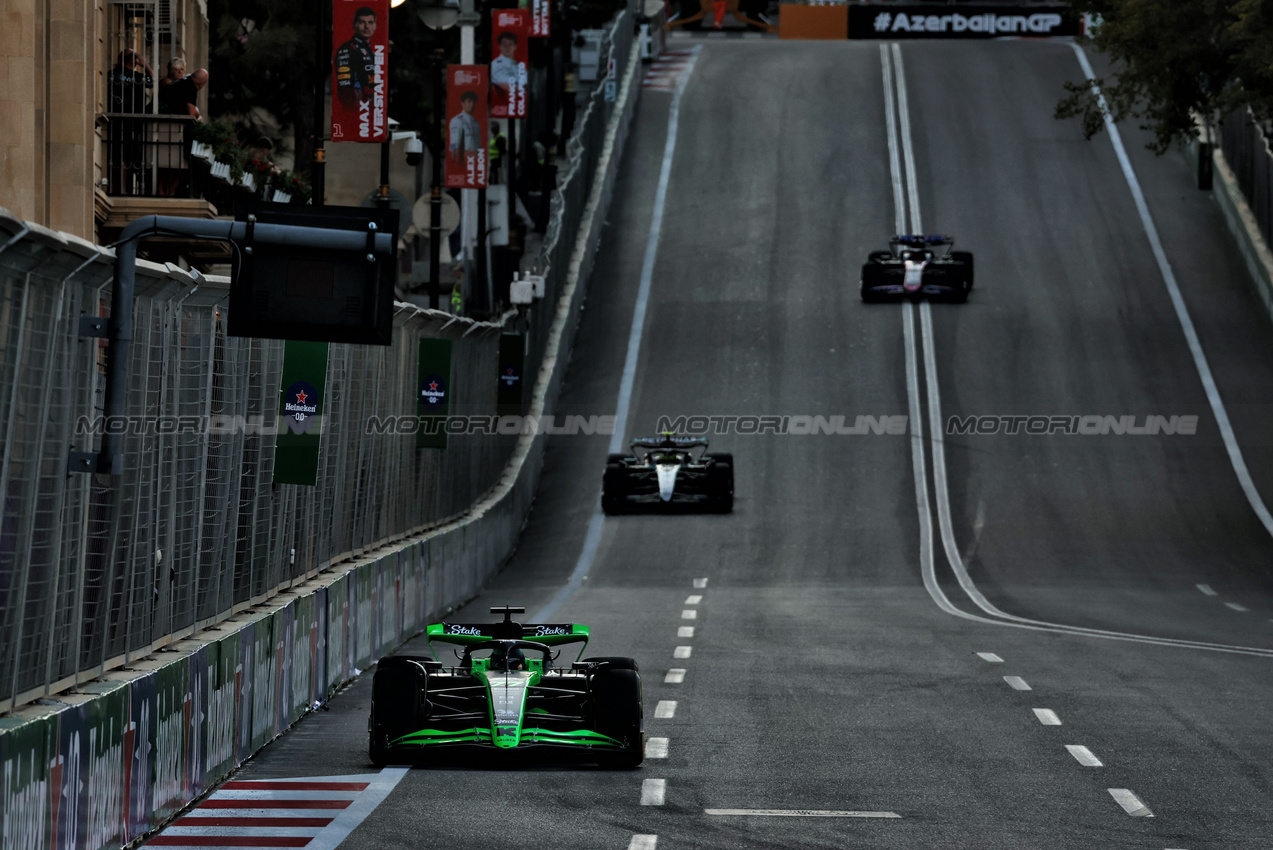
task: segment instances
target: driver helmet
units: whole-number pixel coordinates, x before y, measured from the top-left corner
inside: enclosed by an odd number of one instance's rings
[[[526,658],[522,650],[516,646],[506,652],[498,649],[492,654],[491,663],[494,668],[506,669],[510,671],[526,669]]]

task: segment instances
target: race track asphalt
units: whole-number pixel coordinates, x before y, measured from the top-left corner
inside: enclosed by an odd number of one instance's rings
[[[568,767],[414,768],[341,848],[1056,848],[1267,848],[1273,831],[1273,748],[1266,707],[1273,703],[1273,541],[1243,494],[1109,137],[1083,141],[1078,125],[1051,117],[1063,81],[1082,79],[1071,45],[1044,41],[906,43],[901,47],[916,185],[901,184],[927,231],[949,233],[977,257],[977,286],[966,305],[864,305],[857,296],[858,265],[894,231],[896,216],[880,44],[770,41],[705,42],[685,89],[626,435],[652,434],[663,416],[908,416],[918,403],[925,435],[717,434],[711,449],[734,453],[737,499],[732,515],[606,517],[586,578],[550,619],[591,625],[594,655],[633,655],[643,670],[646,736],[667,739],[667,755],[630,772]],[[1195,187],[1181,154],[1153,157],[1140,130],[1123,126],[1122,137],[1257,489],[1273,501],[1273,454],[1267,422],[1273,395],[1273,327],[1254,296],[1215,203]],[[643,91],[558,412],[609,414],[615,409],[664,151],[672,92]],[[575,570],[598,500],[608,436],[553,438],[531,519],[511,563],[454,619],[481,622],[489,605],[546,606]],[[940,389],[939,423],[952,416],[1198,416],[1196,435],[949,434],[943,438],[952,541],[972,583],[994,610],[1051,625],[1031,628],[978,607],[956,579],[941,539],[930,385]],[[367,675],[243,767],[237,779],[366,773]],[[1130,816],[1109,789],[1128,789],[1154,816]],[[790,817],[712,814],[708,810],[798,810]],[[907,381],[908,321],[914,329],[915,380]],[[1102,765],[1085,767],[1066,745],[1084,746]],[[898,817],[820,817],[810,812],[895,813]],[[1051,709],[1062,723],[1043,726],[1034,709]],[[662,805],[641,805],[654,791],[664,779]],[[655,706],[671,700],[674,715],[656,719]]]

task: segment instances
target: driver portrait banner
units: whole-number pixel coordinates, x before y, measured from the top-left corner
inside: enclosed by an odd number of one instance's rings
[[[382,142],[388,140],[388,20],[389,0],[333,0],[331,132],[331,140],[343,142]]]
[[[493,9],[492,14],[492,59],[490,66],[491,103],[490,115],[497,118],[523,118],[527,115],[528,46],[531,24],[531,11],[524,9]]]
[[[936,7],[932,5],[872,4],[849,4],[848,9],[848,39],[973,39],[977,38],[1077,36],[1083,34],[1082,19],[1066,5],[974,5],[961,3],[955,6]]]
[[[529,0],[530,22],[530,37],[550,37],[550,19],[551,15],[550,0]],[[523,0],[523,6],[528,1]]]
[[[448,65],[446,73],[447,156],[445,162],[445,184],[446,188],[475,189],[487,188],[488,183],[488,71],[485,65]]]

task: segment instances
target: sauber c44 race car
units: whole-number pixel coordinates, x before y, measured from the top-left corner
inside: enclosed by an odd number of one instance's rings
[[[602,507],[605,513],[614,514],[642,508],[688,508],[727,513],[732,510],[734,493],[733,461],[731,453],[707,454],[708,442],[704,439],[665,435],[632,440],[632,455],[609,455],[603,478]]]
[[[424,763],[448,753],[556,756],[618,768],[637,768],[644,756],[642,688],[636,661],[627,657],[597,657],[558,663],[563,645],[578,644],[580,658],[589,638],[588,627],[575,624],[524,625],[510,619],[524,607],[490,608],[492,614],[504,614],[503,622],[480,624],[438,623],[427,627],[426,638],[434,657],[390,656],[380,660],[373,680],[369,754],[373,764]],[[459,663],[445,664],[438,656],[438,644],[446,645]]]
[[[898,235],[889,240],[890,250],[871,252],[866,263],[862,266],[860,283],[862,301],[869,302],[926,296],[961,303],[966,301],[974,283],[974,260],[971,252],[953,250],[954,239],[948,236],[928,235]]]

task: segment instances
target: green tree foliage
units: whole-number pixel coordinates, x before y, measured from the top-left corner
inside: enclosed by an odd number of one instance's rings
[[[315,86],[318,76],[316,48],[317,24],[321,0],[208,0],[208,14],[210,25],[210,113],[215,116],[233,116],[242,137],[263,136],[271,139],[277,149],[294,151],[298,167],[305,167],[311,156]],[[291,140],[283,139],[276,125],[291,131]]]
[[[1273,77],[1273,5],[1267,0],[1072,0],[1071,7],[1099,21],[1086,41],[1112,61],[1114,79],[1096,81],[1115,121],[1135,117],[1155,136],[1149,147],[1161,155],[1175,140],[1193,137],[1196,113],[1209,121],[1233,109],[1248,105],[1268,107]],[[1080,118],[1087,139],[1101,131],[1105,119],[1095,91],[1087,81],[1065,83],[1068,94],[1057,103],[1056,118]]]

